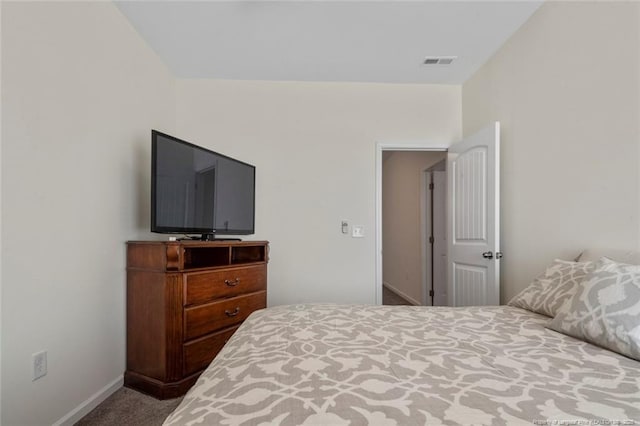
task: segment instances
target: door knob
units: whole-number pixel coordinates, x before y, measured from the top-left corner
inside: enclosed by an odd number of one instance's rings
[[[488,259],[493,259],[494,255],[493,256],[493,252],[489,251],[482,253],[483,258]]]

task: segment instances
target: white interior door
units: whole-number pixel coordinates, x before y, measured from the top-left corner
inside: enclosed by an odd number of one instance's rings
[[[448,305],[453,306],[499,305],[499,260],[501,256],[499,244],[499,144],[500,126],[497,122],[449,148],[447,163],[448,244],[449,248],[448,268]]]

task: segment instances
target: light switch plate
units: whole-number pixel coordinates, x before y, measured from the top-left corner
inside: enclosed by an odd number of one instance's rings
[[[342,234],[348,234],[349,232],[349,228],[348,221],[344,220],[342,221],[341,222],[341,230]]]
[[[352,237],[355,238],[360,238],[364,237],[364,226],[360,225],[356,225],[352,226]]]
[[[34,381],[46,375],[47,373],[47,351],[43,351],[33,354],[32,357],[33,371],[32,380]]]

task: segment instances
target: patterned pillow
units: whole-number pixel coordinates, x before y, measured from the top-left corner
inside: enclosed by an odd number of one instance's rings
[[[588,273],[594,269],[594,262],[573,262],[556,259],[551,266],[549,266],[543,274],[534,279],[532,283],[507,303],[508,305],[521,308],[548,316],[554,317],[562,304],[575,294],[577,288]]]
[[[619,263],[603,257],[596,264],[595,270],[588,275],[574,296],[562,305],[556,317],[545,327],[603,347],[640,361],[640,266]]]

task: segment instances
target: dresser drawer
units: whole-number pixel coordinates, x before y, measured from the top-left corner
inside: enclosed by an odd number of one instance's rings
[[[189,340],[243,321],[254,311],[266,307],[266,291],[263,291],[236,297],[184,309],[185,328],[184,339]]]
[[[185,274],[186,278],[184,304],[187,306],[205,303],[217,299],[266,290],[266,264],[253,266],[220,270],[215,271]]]
[[[239,326],[232,327],[184,344],[184,375],[189,375],[206,368],[213,359],[223,347]]]

